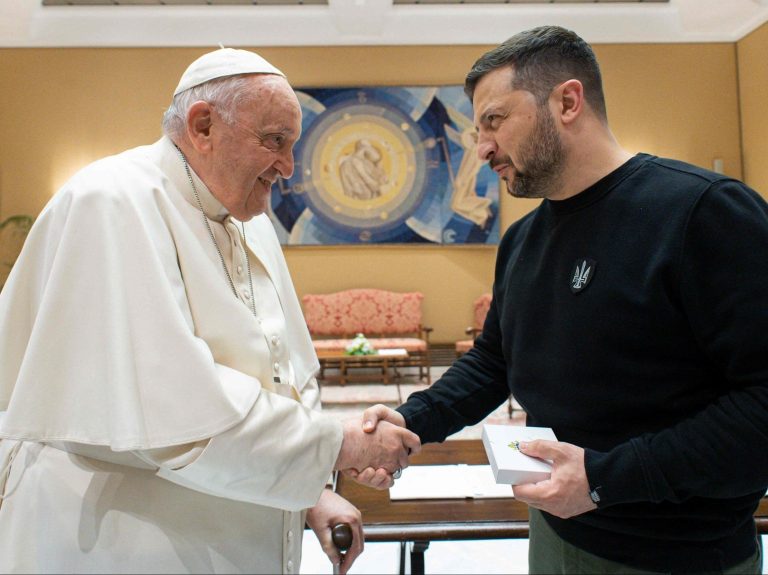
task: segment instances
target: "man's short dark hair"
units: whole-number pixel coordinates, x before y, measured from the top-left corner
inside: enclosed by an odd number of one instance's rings
[[[477,60],[465,79],[465,92],[472,101],[476,86],[481,78],[494,70],[508,66],[514,68],[514,77],[511,88],[525,90],[533,94],[539,105],[545,104],[553,88],[561,83],[570,79],[577,79],[583,84],[587,101],[598,116],[607,120],[600,69],[596,57],[589,44],[572,31],[556,26],[543,26],[516,34]]]

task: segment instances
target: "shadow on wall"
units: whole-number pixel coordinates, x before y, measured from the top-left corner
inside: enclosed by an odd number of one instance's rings
[[[25,240],[34,221],[32,217],[24,215],[16,215],[8,218],[0,224],[0,291],[5,283],[15,262],[19,255]]]

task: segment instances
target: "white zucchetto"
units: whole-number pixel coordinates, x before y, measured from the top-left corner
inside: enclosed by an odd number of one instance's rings
[[[174,96],[186,90],[214,79],[241,74],[271,74],[285,77],[285,74],[256,53],[245,50],[229,48],[222,48],[205,54],[190,64],[182,76],[174,92]]]

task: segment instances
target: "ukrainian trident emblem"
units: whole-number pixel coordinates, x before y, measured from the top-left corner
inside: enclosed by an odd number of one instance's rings
[[[591,259],[581,258],[575,262],[573,270],[571,274],[570,287],[571,291],[575,294],[579,293],[584,290],[591,280],[594,275],[597,262]]]

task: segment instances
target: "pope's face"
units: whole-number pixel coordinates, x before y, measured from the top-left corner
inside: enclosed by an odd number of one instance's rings
[[[550,109],[545,105],[539,107],[533,94],[524,90],[511,88],[515,71],[509,66],[495,70],[482,77],[477,84],[473,96],[474,119],[478,134],[477,152],[479,157],[490,165],[506,183],[509,193],[516,197],[539,198],[547,197],[557,192],[565,160],[565,151]]]
[[[209,178],[206,182],[214,195],[237,220],[245,221],[267,211],[271,187],[278,177],[290,178],[294,170],[293,148],[301,133],[301,109],[295,94],[285,79],[275,75],[259,75],[252,78],[252,89],[248,97],[239,102],[233,125],[226,124],[213,106],[212,117],[213,126],[218,128],[213,131],[213,143]]]

